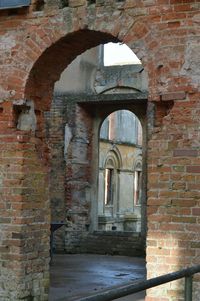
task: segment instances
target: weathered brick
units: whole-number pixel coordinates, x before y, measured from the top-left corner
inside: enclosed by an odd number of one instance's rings
[[[86,0],[69,0],[69,6],[72,7],[78,7],[83,5],[86,4]]]
[[[197,150],[187,149],[175,149],[173,153],[174,157],[196,157],[198,156],[198,152]]]
[[[200,208],[193,208],[192,210],[192,214],[195,216],[200,216]]]
[[[189,173],[200,173],[200,165],[194,165],[192,166],[188,166],[186,167],[186,171]]]
[[[175,92],[171,93],[168,93],[161,95],[161,100],[164,101],[178,100],[182,100],[186,98],[186,96],[185,92]],[[176,26],[176,23],[173,22],[172,25],[175,26]]]

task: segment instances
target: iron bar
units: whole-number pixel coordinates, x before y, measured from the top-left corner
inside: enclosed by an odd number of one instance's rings
[[[147,280],[145,280],[135,281],[128,285],[123,286],[119,288],[116,288],[104,291],[97,294],[86,297],[77,300],[82,301],[111,301],[115,299],[136,293],[150,288],[154,287],[179,279],[186,277],[187,278],[191,278],[192,275],[200,272],[200,265],[196,265],[198,266],[195,266],[178,271],[167,274]],[[191,287],[191,283],[188,283],[192,280],[186,280],[188,281],[187,285],[187,289],[188,291]],[[185,301],[191,301],[192,299],[185,299]],[[188,294],[188,298],[189,298],[189,292]]]
[[[193,276],[189,276],[185,277],[185,301],[192,301],[192,288]]]

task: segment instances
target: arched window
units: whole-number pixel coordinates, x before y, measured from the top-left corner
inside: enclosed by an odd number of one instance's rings
[[[105,193],[104,204],[107,205],[113,205],[113,196],[114,184],[114,180],[115,168],[114,163],[112,159],[109,159],[107,162],[105,170]]]
[[[139,162],[137,159],[134,170],[134,205],[137,206],[141,205],[141,198],[142,182],[142,162],[139,158]]]
[[[118,154],[114,151],[113,150],[108,153],[105,161],[104,170],[104,214],[108,216],[114,216],[116,213],[117,208],[118,204],[118,172],[120,163],[119,162]]]
[[[128,110],[118,110],[111,113],[103,122],[100,129],[99,158],[98,198],[98,226],[100,230],[111,231],[109,230],[124,231],[140,231],[141,208],[142,184],[142,128],[139,120],[135,114]]]

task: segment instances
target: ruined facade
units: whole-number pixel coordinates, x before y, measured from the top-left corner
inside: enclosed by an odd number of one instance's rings
[[[46,128],[47,115],[53,101],[54,85],[63,71],[78,55],[91,48],[103,43],[122,41],[128,45],[140,59],[148,79],[148,93],[141,91],[132,95],[116,94],[115,99],[108,94],[88,97],[77,95],[66,99],[67,121],[74,138],[68,151],[68,163],[66,172],[73,181],[68,181],[68,192],[66,204],[81,214],[73,216],[73,223],[77,225],[90,222],[85,219],[88,212],[92,213],[96,209],[91,202],[92,187],[96,187],[97,171],[97,157],[94,126],[114,110],[128,109],[140,116],[143,127],[148,126],[144,135],[147,172],[147,269],[148,277],[152,277],[198,263],[200,254],[199,243],[199,215],[200,211],[199,196],[200,165],[199,160],[199,90],[200,76],[199,71],[200,7],[198,1],[168,0],[159,1],[153,0],[130,1],[100,0],[92,1],[80,0],[58,1],[46,0],[34,0],[30,5],[12,10],[8,9],[0,11],[1,34],[0,39],[0,219],[0,300],[48,300],[49,274],[49,246],[50,224],[49,169],[52,155],[48,143]],[[183,299],[183,285],[181,280],[160,287],[147,292],[146,301],[170,301]],[[194,297],[198,300],[200,286],[198,276],[195,276]],[[57,102],[66,100],[58,95]],[[83,201],[78,203],[80,196]]]

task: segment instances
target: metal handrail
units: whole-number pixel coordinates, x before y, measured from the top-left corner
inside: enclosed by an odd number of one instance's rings
[[[111,301],[115,299],[129,295],[148,289],[167,283],[178,279],[185,278],[185,301],[192,301],[192,276],[197,273],[200,273],[200,265],[199,265],[183,269],[176,272],[169,273],[164,275],[153,278],[152,279],[146,280],[135,281],[130,284],[117,288],[110,289],[90,296],[79,299],[77,300],[80,301]]]

